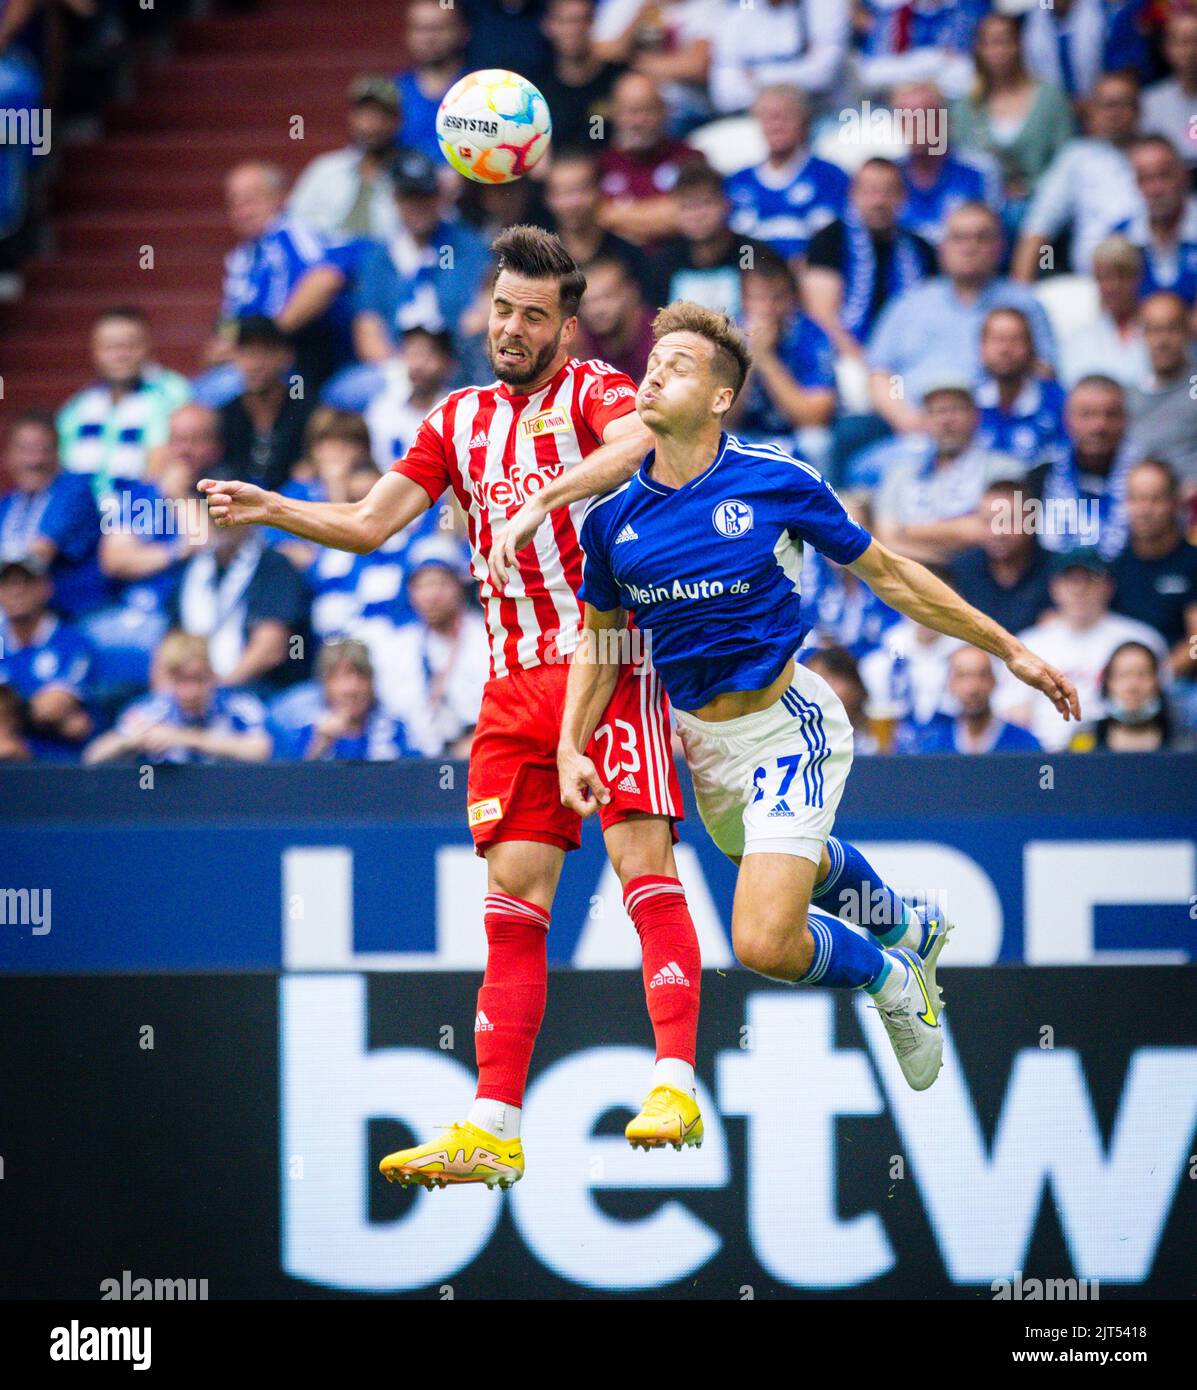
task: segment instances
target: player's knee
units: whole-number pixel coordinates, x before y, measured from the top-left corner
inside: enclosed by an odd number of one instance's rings
[[[733,949],[740,964],[753,971],[773,978],[793,979],[805,969],[813,955],[813,945],[805,915],[796,924],[792,913],[787,916],[758,916],[750,922],[733,922]]]

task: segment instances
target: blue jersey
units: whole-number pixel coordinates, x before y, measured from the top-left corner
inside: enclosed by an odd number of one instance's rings
[[[938,713],[926,724],[913,729],[913,747],[907,750],[924,753],[969,752],[969,748],[963,745],[960,738],[961,728],[957,720],[946,713]],[[1032,733],[1022,727],[996,719],[991,726],[984,752],[1013,752],[1040,751],[1041,745]]]
[[[850,564],[869,546],[870,535],[847,515],[836,493],[813,467],[772,446],[753,446],[725,433],[713,464],[677,490],[650,477],[654,454],[649,453],[637,474],[619,489],[589,504],[579,533],[585,557],[581,598],[602,612],[624,607],[649,636],[651,657],[674,704],[685,711],[699,708],[724,691],[757,691],[770,685],[799,647],[808,629],[801,610],[800,587],[803,547],[806,541],[839,564]]]
[[[1047,453],[1066,443],[1063,419],[1065,392],[1056,381],[1030,379],[1022,389],[1009,410],[1004,410],[999,404],[997,383],[989,377],[977,386],[974,397],[980,411],[980,421],[975,441],[981,447],[1016,458],[1030,467],[1037,465]]]
[[[928,188],[918,187],[911,178],[909,160],[903,161],[901,165],[906,200],[899,214],[899,224],[935,245],[941,241],[947,219],[956,208],[966,202],[979,201],[996,208],[1001,202],[999,182],[994,172],[959,155],[947,154],[940,161],[934,183]]]
[[[725,188],[732,207],[729,222],[734,232],[766,242],[787,259],[803,254],[814,235],[841,215],[846,205],[850,178],[841,168],[812,154],[791,179],[779,188],[762,181],[759,168],[748,168],[733,174],[727,179]]]
[[[807,316],[797,312],[786,327],[777,344],[777,355],[798,385],[807,389],[836,389],[835,350],[824,331]],[[785,448],[798,429],[767,393],[759,374],[753,374],[745,388],[745,407],[738,424],[742,436],[754,442],[776,442]]]

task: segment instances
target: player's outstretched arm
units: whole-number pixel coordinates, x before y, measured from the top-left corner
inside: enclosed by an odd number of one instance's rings
[[[911,619],[941,633],[961,639],[1000,658],[1015,677],[1046,695],[1065,719],[1080,720],[1081,712],[1076,689],[1066,676],[1043,661],[1007,630],[965,601],[918,562],[898,555],[874,539],[866,550],[848,567],[884,601]]]
[[[374,550],[426,510],[430,504],[429,494],[417,483],[395,471],[383,475],[364,498],[354,503],[302,502],[245,482],[202,479],[197,489],[207,495],[210,517],[217,527],[257,524],[270,526],[324,546],[364,554]]]
[[[644,457],[655,445],[654,437],[633,411],[611,422],[604,434],[604,443],[579,465],[568,470],[525,503],[496,535],[488,560],[491,580],[497,590],[502,591],[509,573],[517,567],[516,553],[528,544],[544,519],[553,512],[577,500],[603,494],[620,485],[635,473]]]
[[[558,770],[562,803],[585,818],[608,801],[610,795],[593,762],[584,752],[614,692],[619,672],[618,642],[610,637],[626,625],[626,615],[621,608],[602,613],[587,603],[579,643],[573,655],[568,681],[558,749]]]

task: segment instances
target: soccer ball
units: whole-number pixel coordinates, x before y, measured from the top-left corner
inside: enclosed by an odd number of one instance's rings
[[[436,114],[436,133],[441,152],[452,167],[467,178],[480,183],[501,184],[520,178],[538,163],[547,150],[551,136],[551,118],[546,101],[537,88],[517,73],[498,69],[479,70],[460,79],[445,95]]]

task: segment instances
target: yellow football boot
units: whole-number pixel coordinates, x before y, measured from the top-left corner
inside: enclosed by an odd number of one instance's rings
[[[379,1169],[388,1181],[434,1189],[456,1184],[483,1183],[489,1187],[509,1188],[523,1176],[526,1167],[520,1139],[503,1140],[482,1130],[468,1121],[448,1125],[437,1139],[388,1155],[380,1162]]]
[[[672,1145],[676,1151],[685,1146],[701,1147],[703,1139],[703,1126],[697,1102],[692,1096],[671,1086],[663,1084],[655,1087],[645,1101],[640,1112],[626,1127],[625,1135],[632,1147],[647,1149]]]

